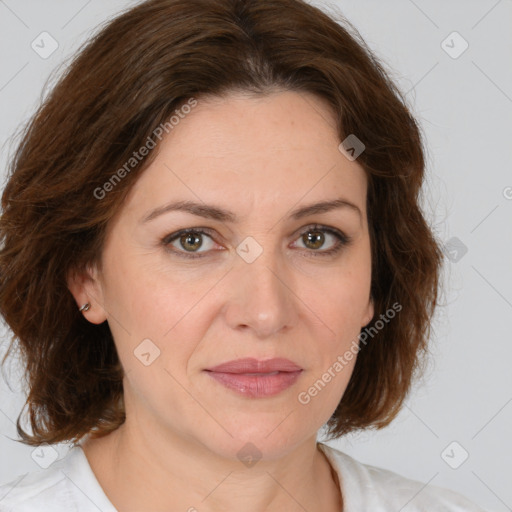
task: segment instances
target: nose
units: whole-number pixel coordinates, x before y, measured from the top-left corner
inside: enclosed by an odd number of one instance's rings
[[[231,328],[241,331],[252,331],[252,335],[258,338],[263,339],[290,329],[295,325],[298,316],[297,307],[300,302],[294,290],[293,275],[276,253],[270,250],[263,250],[260,256],[250,263],[241,258],[235,263],[235,267],[230,273],[230,278],[227,284],[230,291],[228,300],[225,306],[225,317],[228,324]]]

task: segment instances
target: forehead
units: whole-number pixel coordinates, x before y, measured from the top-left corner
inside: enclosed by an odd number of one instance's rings
[[[207,158],[233,158],[252,161],[265,160],[271,153],[286,152],[277,158],[294,160],[294,153],[316,153],[339,144],[334,113],[322,99],[305,92],[280,91],[263,95],[256,95],[242,92],[232,93],[222,97],[209,97],[199,100],[192,112],[181,120],[179,124],[169,135],[166,141],[176,155],[185,157],[188,149],[200,145],[202,149],[192,156]]]
[[[147,209],[157,204],[179,199],[191,199],[220,204],[228,202],[243,217],[250,207],[268,208],[280,204],[309,203],[316,200],[344,197],[358,204],[363,212],[366,194],[366,176],[363,168],[354,161],[350,161],[338,150],[339,140],[334,113],[324,100],[308,93],[286,91],[260,96],[238,93],[198,100],[196,105],[188,114],[184,115],[159,145],[157,157],[134,185],[128,201],[128,208]]]

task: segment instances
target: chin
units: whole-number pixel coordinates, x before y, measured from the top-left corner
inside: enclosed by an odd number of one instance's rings
[[[282,419],[269,424],[256,422],[253,418],[252,423],[242,424],[238,423],[236,429],[226,425],[226,429],[231,435],[219,427],[218,435],[205,440],[204,444],[212,451],[223,457],[241,461],[252,460],[272,460],[284,457],[297,446],[314,436],[316,437],[316,432],[308,433],[298,430],[290,430],[290,424],[286,430],[279,425]]]

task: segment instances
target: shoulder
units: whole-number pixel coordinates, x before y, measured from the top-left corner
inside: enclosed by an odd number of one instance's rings
[[[347,510],[368,510],[383,512],[400,510],[402,512],[425,512],[435,510],[439,512],[487,512],[460,494],[438,486],[409,479],[389,470],[361,463],[343,452],[323,443],[317,443],[330,461],[338,475]]]
[[[62,501],[62,494],[66,492],[65,474],[61,471],[63,467],[63,460],[56,462],[47,469],[43,469],[24,474],[11,481],[0,486],[0,512],[4,512],[47,511],[53,510],[60,511],[65,509],[59,506]]]
[[[107,499],[94,476],[83,451],[80,446],[75,446],[63,457],[52,464],[47,468],[24,474],[13,480],[0,486],[0,512],[63,512],[91,510],[93,504],[105,512],[116,511]]]

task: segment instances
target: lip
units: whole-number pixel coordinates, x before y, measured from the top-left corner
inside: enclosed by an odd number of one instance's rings
[[[246,358],[226,362],[205,370],[211,377],[224,386],[244,396],[254,398],[261,398],[275,396],[293,385],[301,374],[303,369],[288,359],[280,358],[265,360],[259,360],[252,358]]]
[[[260,360],[253,358],[244,358],[242,359],[232,360],[207,369],[207,371],[236,374],[249,373],[269,373],[277,371],[280,372],[295,372],[303,369],[302,368],[290,360],[283,358],[276,358],[264,360]]]

